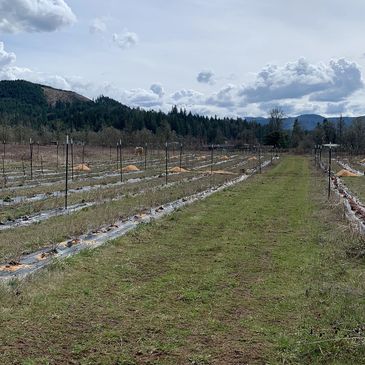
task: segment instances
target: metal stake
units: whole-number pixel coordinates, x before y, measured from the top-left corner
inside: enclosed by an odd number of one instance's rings
[[[66,147],[65,145],[66,150],[65,173],[65,208],[66,210],[68,206],[67,202],[68,203],[67,199],[68,197],[68,155],[69,141],[69,137],[67,134],[66,139]]]

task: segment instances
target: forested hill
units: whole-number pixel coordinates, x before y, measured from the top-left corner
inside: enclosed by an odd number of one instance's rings
[[[157,111],[148,111],[137,108],[131,108],[107,97],[100,97],[93,101],[75,93],[68,91],[59,90],[25,81],[18,80],[16,81],[0,81],[0,115],[2,122],[10,126],[21,125],[37,130],[45,129],[71,132],[75,131],[86,130],[97,132],[106,127],[113,127],[128,133],[147,130],[154,134],[158,134],[165,138],[172,134],[183,137],[190,137],[205,143],[215,142],[220,143],[226,140],[244,140],[251,143],[262,133],[260,125],[254,122],[247,122],[241,119],[223,119],[194,115],[185,111],[174,108],[168,113]]]

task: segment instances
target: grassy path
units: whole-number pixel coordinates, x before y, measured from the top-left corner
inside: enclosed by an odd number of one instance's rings
[[[363,332],[365,328],[363,261],[345,256],[346,249],[361,245],[355,236],[350,236],[336,212],[321,204],[321,178],[313,176],[307,158],[290,156],[269,172],[174,214],[166,219],[144,227],[102,249],[83,253],[42,273],[27,284],[13,283],[10,290],[1,289],[0,312],[0,364],[199,364],[363,363],[365,359]]]

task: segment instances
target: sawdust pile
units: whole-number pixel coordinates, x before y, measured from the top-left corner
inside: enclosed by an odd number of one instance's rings
[[[169,172],[174,173],[181,173],[188,172],[188,170],[183,168],[181,168],[177,166],[172,168],[169,171]]]
[[[133,172],[140,171],[140,170],[137,166],[133,165],[129,165],[123,168],[122,169],[123,172]]]
[[[341,177],[356,177],[361,176],[357,174],[347,170],[343,169],[339,171],[336,175],[336,176]]]
[[[89,172],[91,171],[90,167],[85,164],[80,164],[76,166],[75,166],[73,170],[76,172]]]

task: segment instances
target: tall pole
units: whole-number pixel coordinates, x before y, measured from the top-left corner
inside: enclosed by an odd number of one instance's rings
[[[182,158],[183,146],[181,142],[180,145],[180,160],[179,164],[180,170],[181,172],[182,166]]]
[[[116,146],[116,150],[117,164],[117,172],[119,168],[119,142],[117,142]]]
[[[24,160],[24,156],[22,156],[22,163],[23,175],[24,179],[26,174]]]
[[[83,142],[82,147],[82,164],[86,163],[85,162],[85,142]]]
[[[214,153],[214,146],[212,143],[211,148],[211,176],[213,173],[213,169]]]
[[[33,143],[31,137],[30,140],[30,165],[31,171],[31,175],[30,177],[32,181],[33,178]]]
[[[57,171],[59,168],[59,141],[57,141]]]
[[[68,155],[69,141],[69,137],[67,134],[66,139],[66,146],[65,144],[66,152],[65,169],[65,208],[66,210],[68,206],[67,202],[68,203],[67,199],[68,197]]]
[[[41,161],[41,173],[43,177],[44,175],[43,160],[43,156],[41,153],[40,157]]]
[[[165,146],[165,184],[169,183],[168,182],[168,144],[166,141]]]
[[[259,144],[258,151],[259,167],[259,171],[260,175],[262,173],[261,160],[261,147]]]
[[[119,153],[120,169],[120,177],[122,183],[123,180],[123,172],[122,155],[122,143],[120,138],[119,145]]]
[[[73,144],[73,140],[72,137],[70,141],[71,143],[71,170],[72,182],[74,179],[74,151]]]
[[[145,159],[144,164],[144,169],[146,172],[147,168],[147,143],[145,143],[144,155]]]
[[[3,162],[2,160],[3,164],[2,168],[3,172],[2,170],[3,174],[3,177],[5,177],[5,164],[6,148],[6,142],[4,139],[3,144]]]
[[[330,198],[331,188],[331,169],[332,153],[332,149],[330,145],[329,150],[329,155],[328,172],[328,199]]]

